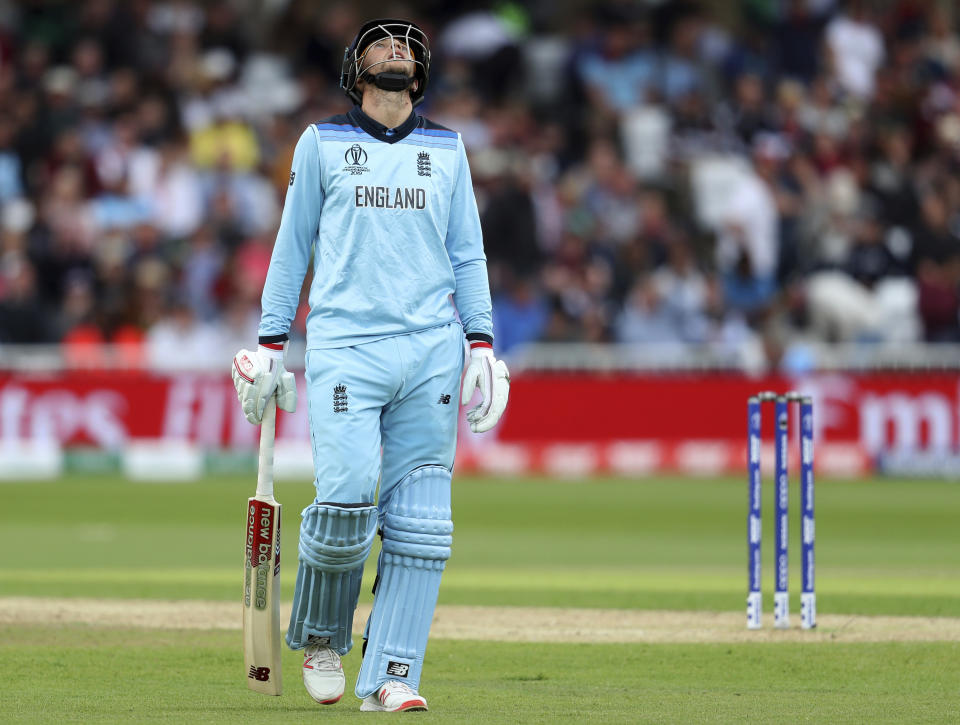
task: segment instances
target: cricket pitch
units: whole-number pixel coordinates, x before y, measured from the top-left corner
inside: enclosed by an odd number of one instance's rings
[[[827,642],[960,641],[960,618],[932,617],[842,615],[818,614],[818,629],[801,631],[797,613],[792,629],[774,630],[770,612],[764,630],[747,631],[743,613],[725,612],[438,605],[431,632],[431,638],[463,640],[598,643],[632,642],[712,643],[755,642]],[[0,624],[78,624],[96,627],[151,629],[241,629],[241,603],[189,600],[153,600],[21,597],[0,597]],[[359,633],[369,613],[369,604],[357,608],[355,627]],[[285,620],[290,610],[289,602],[281,603],[281,618]]]

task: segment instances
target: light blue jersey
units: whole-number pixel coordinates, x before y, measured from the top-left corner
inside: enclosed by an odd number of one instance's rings
[[[310,311],[307,320],[307,349],[344,347],[450,324],[458,311],[468,338],[492,341],[491,304],[480,223],[466,154],[460,135],[413,113],[403,125],[390,131],[355,107],[349,114],[335,116],[307,127],[296,146],[282,217],[262,297],[261,341],[285,339],[296,312],[301,286],[312,253],[314,274],[309,296]]]

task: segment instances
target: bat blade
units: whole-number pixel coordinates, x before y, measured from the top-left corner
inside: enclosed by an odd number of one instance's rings
[[[279,608],[280,588],[280,546],[282,507],[273,497],[273,456],[276,407],[275,398],[271,398],[265,408],[261,428],[258,475],[256,495],[248,499],[245,535],[245,551],[243,603],[244,664],[248,687],[253,691],[268,695],[280,695],[282,691],[281,636]]]
[[[244,664],[248,686],[251,690],[268,695],[280,695],[282,690],[281,645],[281,632],[279,608],[280,586],[280,544],[281,504],[254,497],[248,500],[243,608]]]

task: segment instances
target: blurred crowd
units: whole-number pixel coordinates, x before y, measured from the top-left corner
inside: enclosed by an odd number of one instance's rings
[[[960,342],[960,10],[940,0],[794,0],[474,3],[429,1],[383,6],[303,0],[77,0],[73,2],[0,0],[0,344],[59,342],[80,361],[108,341],[133,363],[216,365],[256,339],[259,301],[297,137],[307,124],[350,108],[338,85],[342,50],[368,15],[409,17],[420,22],[432,40],[434,61],[426,103],[417,111],[462,133],[470,157],[491,273],[497,346],[506,355],[530,342],[598,342],[757,351],[773,365],[799,354],[804,342]],[[304,335],[305,300],[291,335]]]

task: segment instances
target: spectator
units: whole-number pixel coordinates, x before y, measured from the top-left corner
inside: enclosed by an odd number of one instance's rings
[[[219,314],[219,307],[217,303],[216,286],[224,267],[224,253],[210,227],[202,227],[191,237],[189,248],[182,263],[182,297],[190,307],[197,318],[202,321],[212,320]]]
[[[158,369],[167,369],[176,368],[195,369],[200,366],[216,370],[228,369],[230,356],[225,352],[218,356],[217,335],[216,327],[197,321],[189,306],[180,302],[174,302],[168,313],[151,326],[146,338],[146,354],[148,364]]]
[[[469,75],[464,85],[477,89],[481,96],[488,101],[499,102],[523,84],[523,67],[519,43],[526,19],[517,16],[521,13],[520,6],[515,6],[512,19],[505,11],[498,12],[478,9],[455,18],[446,26],[438,41],[447,64],[465,63]]]
[[[683,342],[682,333],[675,325],[675,321],[667,303],[658,287],[650,277],[641,277],[635,284],[628,296],[625,305],[616,322],[616,336],[618,341],[630,344],[678,344]]]
[[[681,11],[678,17],[674,19],[669,28],[669,40],[660,60],[657,76],[659,93],[668,104],[672,104],[675,100],[707,91],[707,82],[699,62],[698,53],[701,22],[699,15],[694,12],[685,12]]]
[[[831,20],[826,27],[826,41],[832,69],[837,82],[843,90],[859,101],[868,101],[874,94],[876,73],[884,59],[885,53],[884,40],[879,28],[874,22],[871,5],[864,0],[848,0],[845,11]]]
[[[936,66],[940,74],[949,75],[956,71],[960,62],[960,41],[954,29],[950,10],[939,4],[932,4],[927,18],[927,31],[923,39],[923,54],[926,60]]]
[[[780,247],[779,230],[779,211],[769,180],[751,171],[741,174],[729,194],[721,220],[721,228],[717,242],[716,255],[717,266],[723,278],[727,303],[747,313],[761,312],[771,301],[774,293]],[[757,156],[761,161],[766,155],[780,153],[765,144],[757,146]]]
[[[536,218],[532,199],[529,190],[529,173],[522,170],[514,171],[507,169],[503,173],[482,182],[491,186],[481,218],[486,253],[491,267],[508,269],[520,276],[532,275],[541,266],[541,254],[537,240]],[[500,271],[490,270],[496,287]]]
[[[773,33],[772,48],[776,61],[776,69],[781,77],[808,83],[816,76],[820,69],[819,60],[824,22],[822,17],[815,13],[808,0],[788,0],[787,7],[783,19],[778,22]]]
[[[522,345],[538,341],[543,335],[549,319],[549,307],[546,300],[539,292],[533,280],[528,277],[512,274],[501,287],[502,291],[493,298],[493,318],[497,336],[498,347],[505,355],[509,355],[514,349]]]
[[[926,339],[935,342],[960,342],[960,296],[960,238],[949,217],[949,210],[945,199],[938,193],[930,192],[923,199],[921,220],[914,232],[911,262],[919,287],[919,310],[923,321]]]
[[[57,340],[53,316],[38,294],[35,269],[26,257],[15,252],[9,252],[0,257],[0,343],[18,344],[51,342]]]
[[[0,208],[6,203],[23,195],[22,175],[23,171],[20,157],[14,143],[16,128],[12,118],[0,114]]]
[[[145,207],[149,218],[167,237],[176,238],[189,237],[203,223],[204,213],[201,178],[196,168],[188,163],[186,147],[175,138],[163,142],[156,148],[142,146],[135,151],[131,158],[129,188],[131,195]]]
[[[667,263],[657,269],[650,277],[653,287],[672,326],[680,340],[691,343],[704,342],[709,336],[707,314],[708,292],[708,283],[704,276],[697,268],[692,251],[684,239],[678,239],[671,244]]]
[[[627,13],[626,5],[603,10],[600,39],[597,48],[584,53],[580,58],[576,71],[584,83],[592,106],[604,114],[613,115],[642,104],[656,88],[657,58],[650,47],[649,26],[646,22]]]

